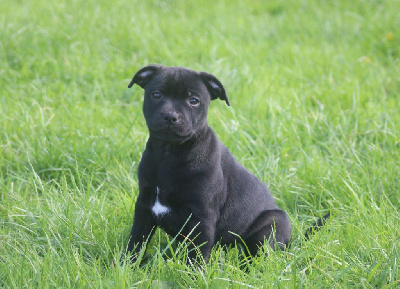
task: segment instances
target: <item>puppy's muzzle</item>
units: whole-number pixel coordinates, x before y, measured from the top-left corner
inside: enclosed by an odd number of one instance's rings
[[[161,116],[164,122],[169,125],[177,124],[179,121],[179,115],[175,112],[164,112],[166,113],[161,113]]]

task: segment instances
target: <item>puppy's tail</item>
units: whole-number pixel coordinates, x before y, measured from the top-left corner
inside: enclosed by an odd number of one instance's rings
[[[308,240],[312,234],[321,229],[321,227],[325,225],[327,221],[330,217],[330,213],[327,213],[316,222],[310,227],[307,229],[304,235],[305,239]]]

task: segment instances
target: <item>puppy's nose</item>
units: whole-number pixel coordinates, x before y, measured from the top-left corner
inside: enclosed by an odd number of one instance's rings
[[[177,122],[178,121],[178,117],[177,113],[173,112],[168,112],[166,113],[162,113],[162,117],[165,122],[169,124],[172,124]]]

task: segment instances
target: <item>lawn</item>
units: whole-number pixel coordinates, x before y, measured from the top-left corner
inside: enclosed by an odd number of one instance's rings
[[[314,288],[399,288],[400,281],[400,0],[370,0],[340,1],[309,0],[233,1],[180,0],[124,1],[88,0],[84,1],[2,0],[0,4],[0,288],[7,288]],[[143,256],[143,265],[118,262],[127,242],[138,192],[137,167],[147,139],[147,131],[141,110],[143,91],[137,86],[127,89],[130,79],[137,70],[150,63],[187,67],[214,74],[224,85],[231,103],[229,108],[221,101],[213,101],[209,113],[209,124],[238,160],[269,186],[279,206],[288,212],[293,228],[291,246],[283,251],[272,251],[265,245],[260,255],[248,262],[237,248],[215,247],[209,263],[201,268],[186,266],[184,244],[177,244],[161,230],[157,231]],[[328,212],[332,215],[325,227],[306,241],[302,234],[316,219]]]

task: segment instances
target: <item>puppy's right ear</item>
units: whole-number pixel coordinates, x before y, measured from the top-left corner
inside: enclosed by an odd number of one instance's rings
[[[230,106],[230,103],[223,86],[219,80],[213,75],[205,72],[200,72],[200,74],[204,81],[206,86],[209,91],[211,96],[211,100],[217,99],[218,98],[225,101],[228,106]]]
[[[150,65],[145,67],[144,67],[137,72],[136,73],[133,77],[130,83],[129,82],[128,88],[130,88],[135,84],[139,85],[141,88],[145,88],[144,87],[149,80],[154,76],[155,72],[161,68],[163,67],[160,65]]]

